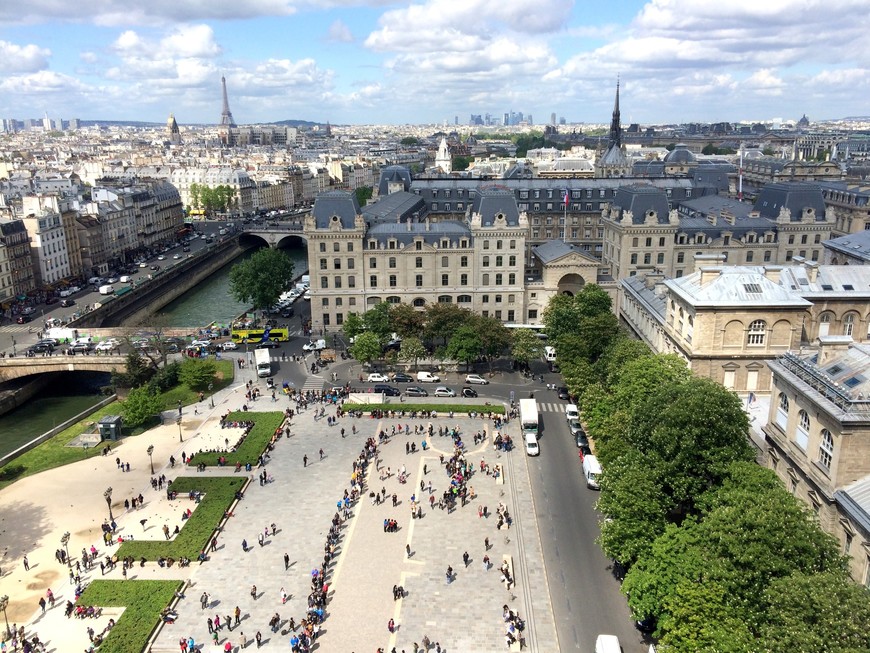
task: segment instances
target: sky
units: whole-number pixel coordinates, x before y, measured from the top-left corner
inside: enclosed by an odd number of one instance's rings
[[[623,123],[652,124],[809,118],[819,120],[870,114],[870,0],[446,0],[420,0],[408,3],[373,0],[29,0],[0,2],[0,117],[18,119],[43,117],[165,122],[171,112],[180,124],[219,123],[222,105],[220,78],[226,76],[231,111],[238,125],[293,119],[340,124],[381,124],[468,123],[471,114],[522,112],[539,124],[549,123],[552,112],[572,123],[609,123],[618,77]]]

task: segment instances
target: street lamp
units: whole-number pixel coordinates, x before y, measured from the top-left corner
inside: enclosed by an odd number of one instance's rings
[[[12,637],[8,622],[7,611],[9,600],[9,595],[3,595],[0,599],[0,608],[3,611],[6,629],[6,638],[8,639]]]
[[[154,446],[153,445],[149,445],[147,449],[147,454],[149,455],[151,471],[152,476],[154,473],[153,464],[153,460],[152,455],[154,450]]]
[[[65,532],[61,539],[61,542],[64,548],[66,554],[66,558],[68,567],[71,567],[71,562],[68,550],[68,545],[70,538],[70,532]]]
[[[179,436],[179,441],[183,443],[182,430],[182,417],[183,416],[179,415],[176,420],[177,426],[178,424]]]
[[[108,507],[110,522],[113,521],[113,517],[111,507],[112,487],[109,487],[104,493],[104,497],[106,501]]]
[[[213,410],[214,406],[215,408],[213,394],[211,394],[213,390],[213,384],[209,382],[208,389],[208,390],[210,394],[210,406]]]

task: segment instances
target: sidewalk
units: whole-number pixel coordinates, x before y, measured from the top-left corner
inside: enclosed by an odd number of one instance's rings
[[[407,466],[410,481],[400,486],[395,476],[382,482],[371,464],[368,485],[343,532],[339,555],[331,570],[330,601],[318,643],[321,651],[411,650],[424,634],[450,653],[504,651],[502,605],[507,603],[526,620],[529,650],[558,651],[524,452],[520,448],[498,459],[490,443],[471,447],[471,434],[490,425],[481,419],[443,417],[434,422],[436,432],[429,452],[412,454],[404,454],[405,435],[398,435],[380,449],[381,467]],[[325,540],[336,505],[350,482],[352,463],[366,439],[382,428],[388,432],[399,421],[345,418],[331,428],[309,408],[294,419],[290,437],[280,439],[266,468],[275,481],[260,487],[256,477],[219,536],[219,545],[207,564],[162,570],[152,563],[132,569],[129,578],[183,578],[191,581],[175,624],[164,626],[152,651],[177,651],[179,637],[192,635],[198,643],[210,641],[205,620],[219,614],[222,622],[238,605],[243,616],[240,627],[220,631],[221,650],[227,638],[237,649],[241,630],[250,642],[259,629],[266,648],[288,647],[289,636],[271,632],[267,621],[278,612],[284,629],[290,616],[298,623],[305,614],[312,570],[321,564]],[[61,612],[69,590],[66,567],[53,559],[63,531],[70,530],[69,552],[75,560],[83,547],[93,544],[102,552],[99,526],[108,515],[103,490],[112,485],[113,508],[120,532],[162,538],[162,522],[174,527],[180,513],[179,505],[157,499],[165,493],[152,491],[146,446],[154,444],[155,475],[194,475],[195,471],[164,467],[170,455],[223,445],[228,432],[217,427],[219,414],[240,408],[250,370],[237,370],[237,385],[215,394],[215,408],[196,416],[185,406],[182,426],[185,443],[178,443],[178,428],[174,421],[113,448],[113,453],[19,481],[0,493],[3,508],[0,547],[5,550],[0,592],[10,596],[9,624],[33,620],[29,628],[60,650],[84,650],[88,643],[85,628],[103,629],[100,620],[67,620]],[[424,492],[423,519],[410,520],[409,497],[419,493],[419,479],[431,480],[434,493],[444,492],[448,478],[438,460],[439,451],[449,455],[452,440],[437,436],[438,425],[460,426],[469,444],[468,462],[502,463],[506,473],[503,485],[479,473],[470,480],[479,498],[452,513],[428,508],[428,492]],[[492,514],[501,500],[514,518],[514,528],[498,532],[494,517],[479,519],[477,505],[486,505]],[[504,554],[512,555],[517,588],[507,593],[496,570]],[[372,506],[367,492],[383,488],[398,495],[400,506]],[[40,618],[37,602],[51,586],[59,604]],[[146,501],[142,509],[123,515],[123,499],[141,492]],[[288,400],[273,402],[266,396],[253,404],[253,410],[284,410]],[[490,538],[493,568],[485,572],[482,561],[484,537]],[[383,533],[383,518],[396,518],[401,529],[396,533]],[[260,546],[256,537],[274,522],[278,530]],[[393,602],[392,585],[404,585],[407,598]],[[116,468],[115,455],[132,464],[130,474]],[[456,580],[447,586],[444,573],[448,563],[456,571]],[[208,610],[202,610],[198,600],[204,591],[210,595]],[[32,571],[25,573],[20,560],[27,551]],[[393,617],[399,629],[392,636],[385,625]],[[472,560],[465,570],[462,553],[467,550]],[[206,473],[233,475],[231,467]],[[282,587],[290,598],[284,605],[279,598]],[[244,538],[251,549],[243,554],[241,543]],[[413,555],[407,560],[404,545],[409,544]],[[506,428],[518,440],[514,423]],[[105,577],[120,578],[120,568]],[[289,568],[285,570],[283,554],[289,555]],[[250,594],[252,584],[257,586],[257,599]]]

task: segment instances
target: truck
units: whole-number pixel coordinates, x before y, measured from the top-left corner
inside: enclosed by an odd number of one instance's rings
[[[103,285],[99,287],[99,293],[102,295],[110,295],[114,293],[114,289],[112,285]]]
[[[599,489],[599,480],[602,470],[599,462],[596,456],[592,455],[586,455],[583,459],[583,472],[588,489]]]
[[[531,456],[535,456],[539,454],[538,436],[539,428],[539,417],[536,402],[533,398],[527,399],[520,399],[519,405],[520,413],[520,423],[525,445],[526,453]]]
[[[254,349],[254,356],[257,374],[260,377],[266,377],[270,376],[272,372],[271,367],[271,359],[270,350],[266,349]]]

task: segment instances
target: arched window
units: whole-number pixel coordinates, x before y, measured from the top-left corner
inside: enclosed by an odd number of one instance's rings
[[[438,303],[450,303],[453,301],[452,300],[451,296],[447,295],[442,295],[438,297]]]
[[[482,259],[482,267],[488,267],[489,265],[489,258],[488,256],[484,256]]]
[[[459,295],[457,298],[457,303],[471,303],[472,299],[470,295]]]
[[[397,266],[397,259],[394,257],[390,257],[388,261],[388,267],[391,268],[396,268]]]
[[[843,323],[843,335],[848,336],[852,336],[854,327],[855,317],[855,313],[849,313],[844,316]]]
[[[393,304],[397,304],[401,303],[401,298],[397,296],[388,296],[386,300],[388,303]]]
[[[832,461],[834,445],[832,434],[826,429],[822,429],[821,434],[821,439],[819,447],[819,464],[827,470],[830,470]]]
[[[422,298],[415,298],[413,301],[413,306],[416,307],[424,307],[425,305],[425,300]]]
[[[800,410],[798,415],[799,419],[798,426],[795,433],[795,441],[798,446],[806,452],[809,440],[809,434],[811,422],[809,414],[805,410]]]
[[[766,332],[766,324],[764,320],[756,320],[749,324],[749,327],[747,344],[753,346],[763,346]]]
[[[778,406],[776,418],[776,423],[784,432],[787,428],[789,409],[789,401],[787,397],[784,393],[780,393],[778,400]]]
[[[821,314],[819,318],[819,322],[818,335],[821,337],[828,336],[830,329],[830,325],[832,321],[832,313],[826,312]]]

